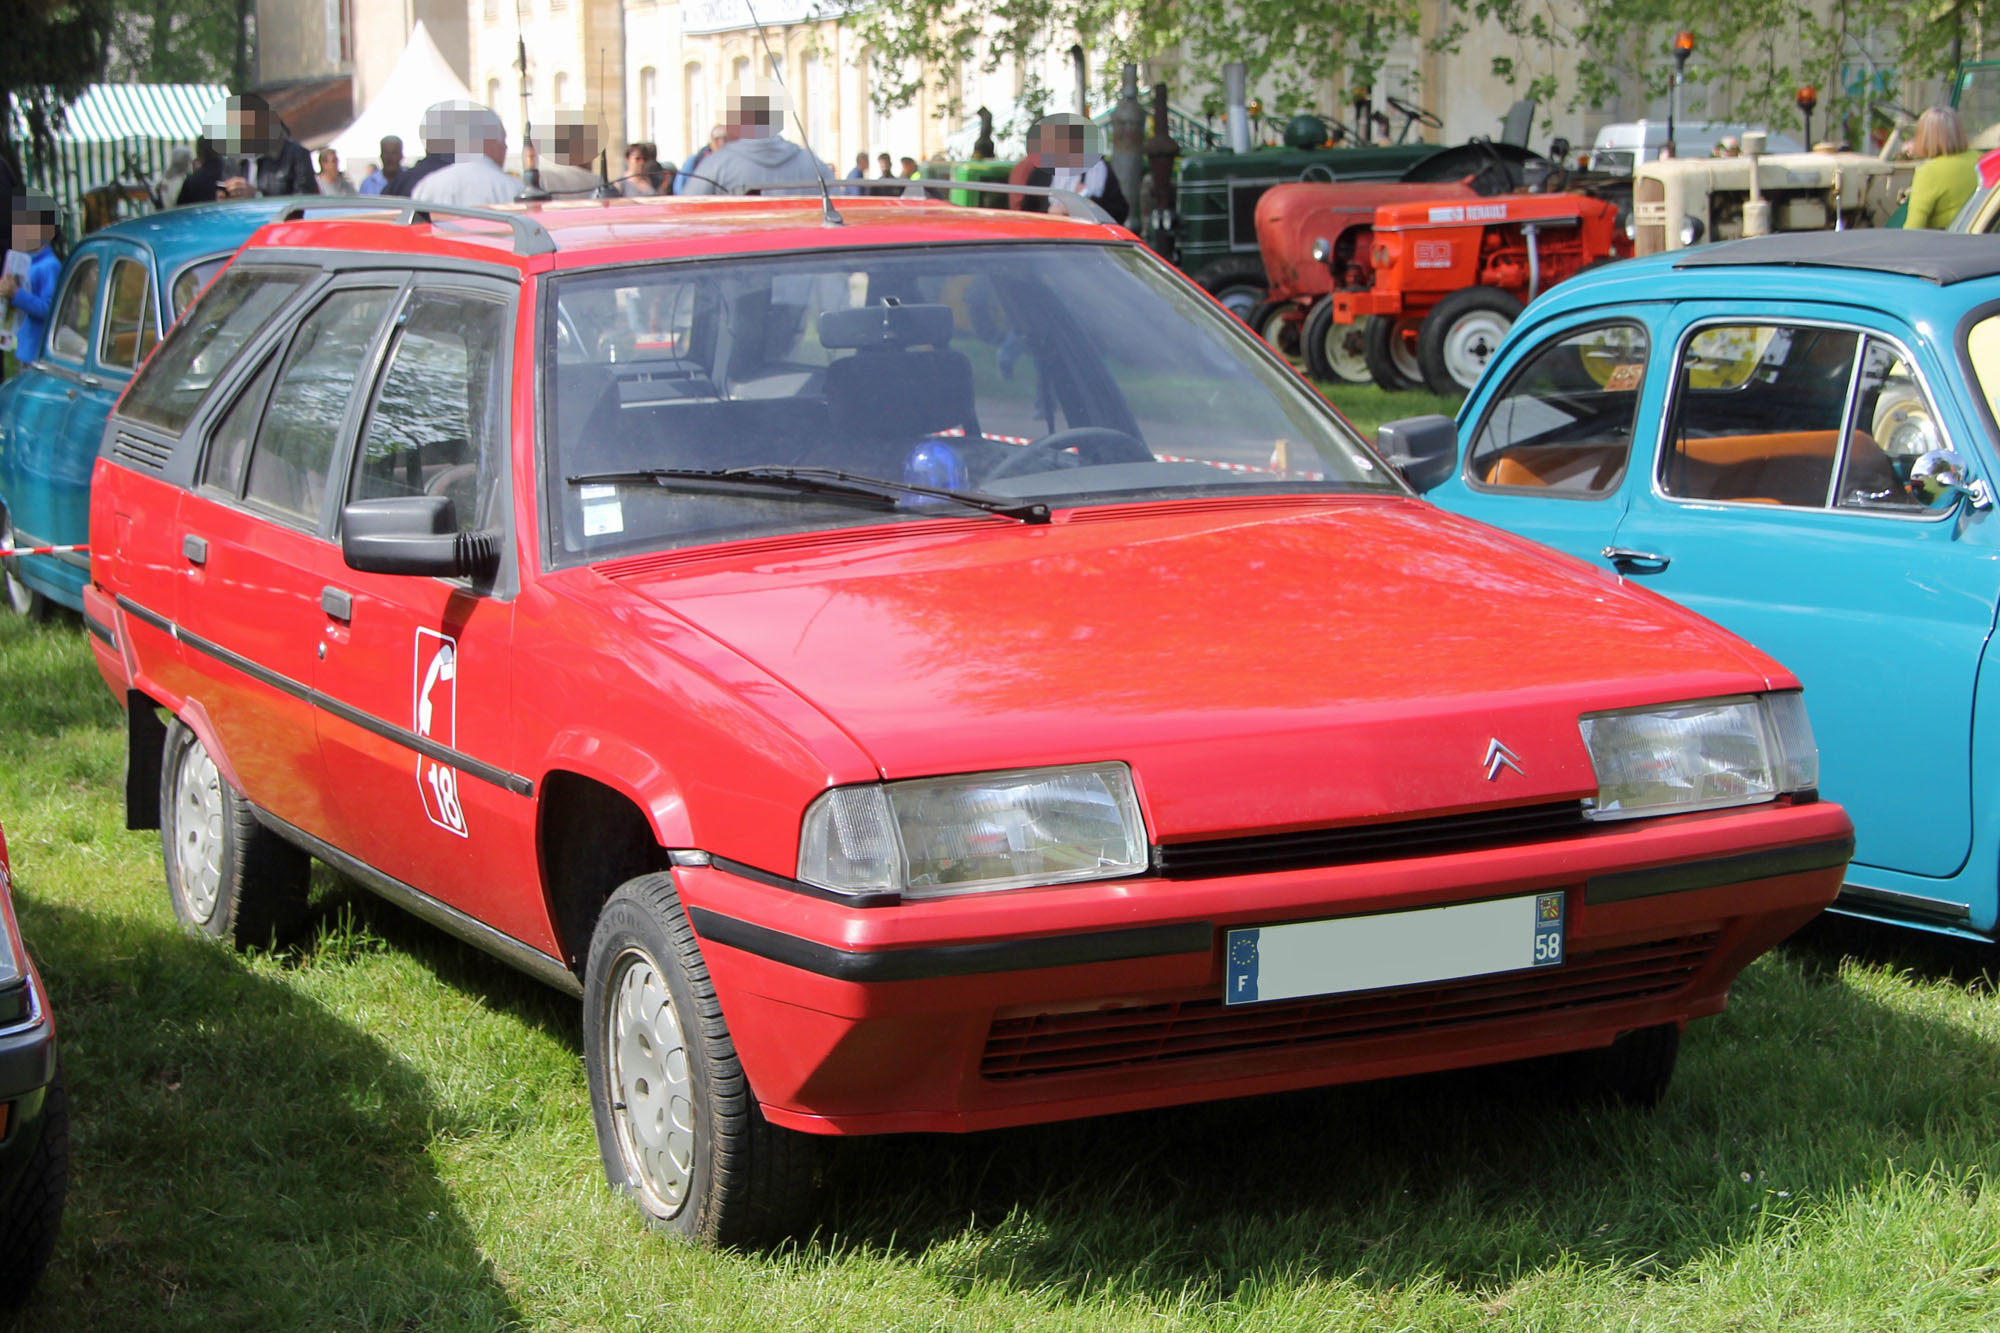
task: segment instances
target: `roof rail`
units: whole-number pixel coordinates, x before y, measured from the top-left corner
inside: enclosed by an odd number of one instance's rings
[[[1082,221],[1120,225],[1096,202],[1073,191],[1040,186],[999,182],[917,179],[903,179],[891,183],[903,187],[903,197],[911,197],[911,190],[937,192],[962,191],[1045,197],[1062,204],[1069,216]],[[808,179],[799,181],[758,183],[744,187],[742,194],[761,194],[773,191],[809,191],[817,195],[818,182]],[[859,182],[864,188],[875,189],[889,183],[876,178],[864,178]],[[837,190],[850,183],[845,181],[832,181],[830,186]]]
[[[398,225],[430,224],[438,217],[464,218],[504,224],[512,231],[514,254],[531,256],[554,253],[557,248],[548,230],[536,219],[525,214],[502,212],[494,209],[435,203],[392,197],[339,196],[325,201],[306,200],[286,205],[273,221],[280,222],[304,219],[310,211],[345,212],[349,210],[396,210],[397,216],[389,220]]]

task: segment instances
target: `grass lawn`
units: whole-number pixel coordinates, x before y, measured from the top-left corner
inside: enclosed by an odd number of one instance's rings
[[[53,994],[71,1086],[73,1180],[62,1242],[44,1284],[17,1318],[22,1330],[219,1329],[1126,1330],[1988,1330],[2000,1325],[2000,1198],[1985,1193],[2000,1164],[2000,1016],[1984,954],[1884,931],[1824,927],[1749,969],[1727,1014],[1691,1029],[1676,1084],[1656,1113],[1571,1110],[1538,1098],[1517,1074],[1451,1076],[965,1138],[903,1138],[850,1144],[830,1181],[820,1236],[774,1254],[703,1253],[651,1234],[602,1186],[586,1101],[575,1004],[326,876],[317,944],[292,956],[244,958],[181,934],[166,908],[156,835],[121,829],[118,717],[73,620],[38,628],[4,617],[0,633],[0,810],[15,858],[21,923]]]
[[[1373,384],[1353,385],[1319,381],[1318,386],[1326,397],[1371,441],[1375,431],[1383,423],[1408,417],[1434,413],[1455,415],[1463,398],[1442,398],[1422,389],[1407,391],[1386,391]]]

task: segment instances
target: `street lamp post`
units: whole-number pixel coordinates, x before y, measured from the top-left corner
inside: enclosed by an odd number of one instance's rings
[[[1682,30],[1675,35],[1672,44],[1674,70],[1670,90],[1666,155],[1677,156],[1675,121],[1677,117],[1680,89],[1683,83],[1685,67],[1694,47],[1694,36],[1690,31]]]

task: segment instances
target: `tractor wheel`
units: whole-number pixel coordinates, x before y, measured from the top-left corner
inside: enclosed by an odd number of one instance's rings
[[[1301,350],[1299,322],[1285,319],[1296,303],[1290,299],[1261,301],[1245,319],[1245,323],[1274,350],[1282,356],[1295,360],[1299,358]]]
[[[1333,320],[1333,299],[1329,296],[1317,300],[1307,314],[1301,340],[1309,373],[1316,379],[1345,384],[1367,384],[1372,378],[1366,355],[1367,320],[1340,325]]]
[[[1268,282],[1261,265],[1247,264],[1241,261],[1222,261],[1204,271],[1199,281],[1221,304],[1247,323],[1256,306],[1268,298]]]
[[[1424,381],[1415,345],[1420,326],[1418,321],[1408,317],[1374,316],[1368,322],[1364,336],[1364,356],[1367,369],[1375,384],[1387,391],[1401,391],[1418,387]]]
[[[1458,396],[1470,392],[1522,309],[1522,302],[1499,288],[1478,285],[1445,296],[1424,320],[1418,339],[1418,357],[1424,384],[1431,392],[1443,396]]]

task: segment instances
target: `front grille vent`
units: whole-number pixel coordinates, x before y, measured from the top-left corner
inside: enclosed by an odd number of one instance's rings
[[[172,453],[171,446],[150,441],[120,431],[115,437],[110,452],[112,457],[154,471],[163,471]]]
[[[1440,854],[1500,845],[1527,843],[1575,834],[1589,827],[1583,802],[1573,800],[1427,818],[1164,845],[1155,849],[1155,867],[1163,876],[1187,878],[1333,865],[1410,856]]]
[[[1563,966],[1412,988],[1233,1008],[1213,999],[1079,1012],[995,1018],[980,1063],[982,1076],[993,1081],[1087,1073],[1199,1058],[1354,1043],[1391,1036],[1433,1032],[1657,998],[1679,991],[1698,976],[1718,942],[1719,934],[1710,932],[1590,952],[1575,951]]]

